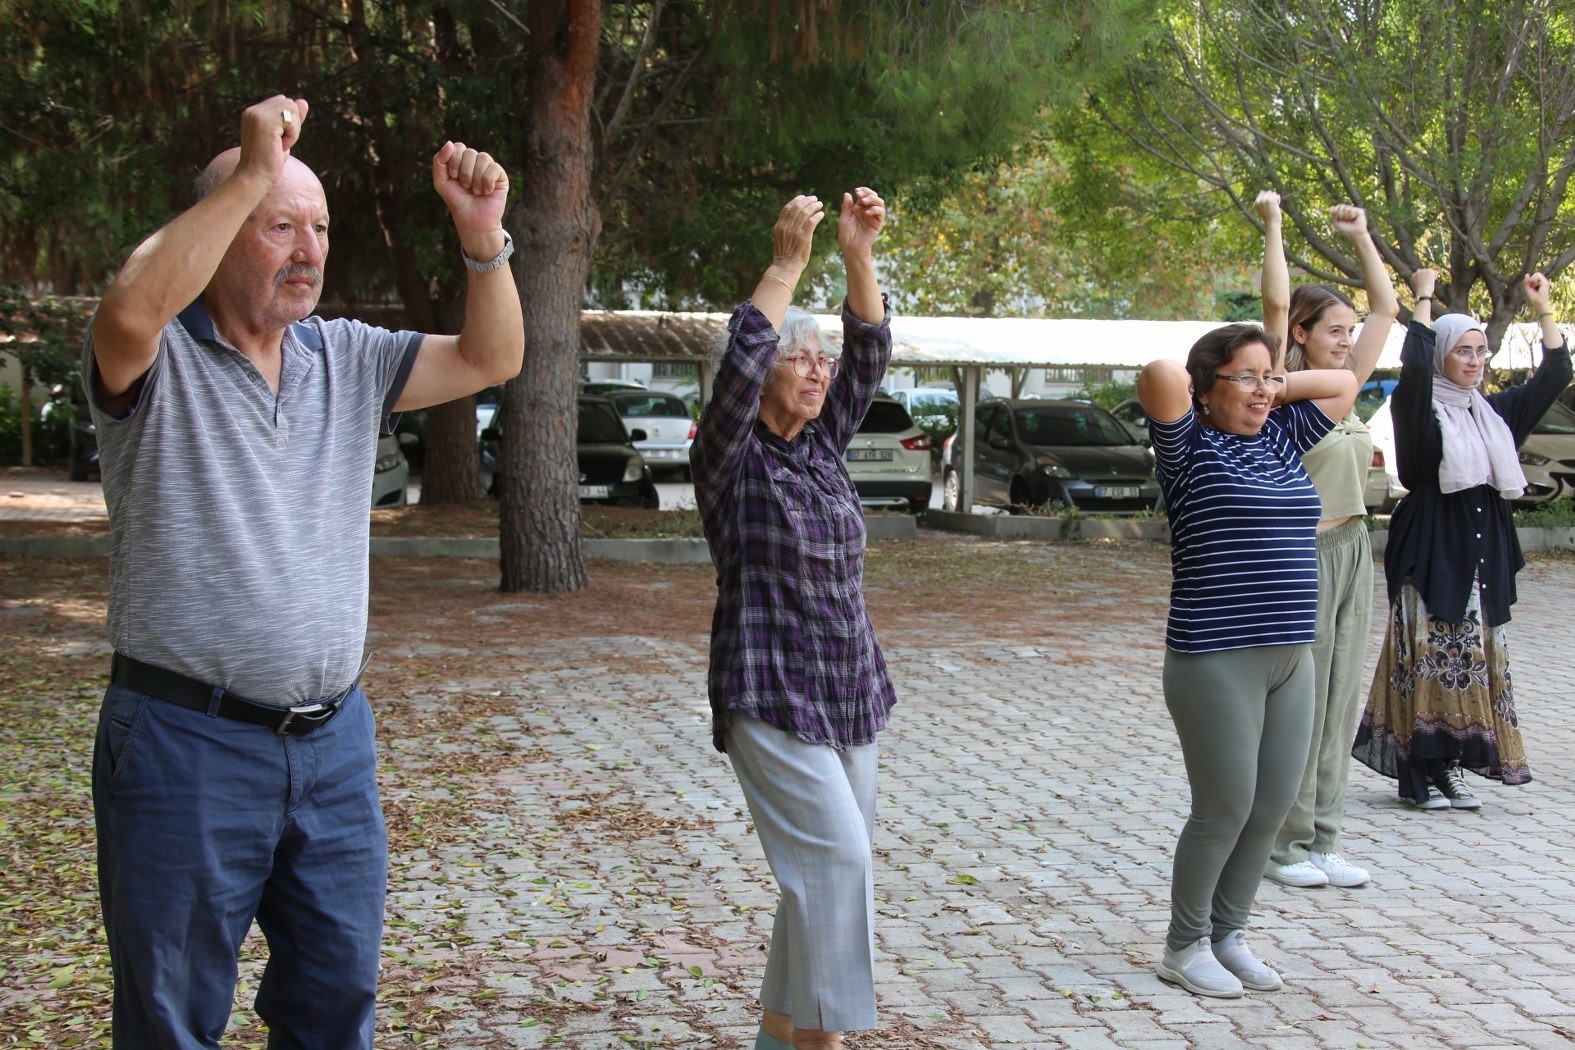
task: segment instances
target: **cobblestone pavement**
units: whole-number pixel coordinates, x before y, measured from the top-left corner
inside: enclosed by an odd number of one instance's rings
[[[1298,890],[1263,884],[1250,933],[1255,947],[1285,974],[1286,989],[1230,1001],[1199,999],[1160,982],[1152,972],[1167,920],[1170,854],[1189,801],[1184,770],[1159,690],[1164,574],[1119,586],[1156,611],[1149,629],[1089,627],[1084,646],[1004,642],[990,624],[968,623],[965,597],[944,635],[884,639],[901,700],[884,739],[877,839],[878,979],[883,1030],[848,1041],[858,1047],[1280,1048],[1569,1047],[1575,1044],[1575,907],[1568,864],[1572,828],[1569,599],[1575,592],[1575,559],[1539,559],[1523,573],[1511,641],[1522,723],[1537,780],[1517,789],[1474,780],[1485,803],[1479,812],[1419,813],[1400,808],[1391,783],[1355,767],[1346,823],[1346,855],[1375,874],[1366,888]],[[467,697],[490,703],[484,731],[509,758],[495,766],[485,824],[465,845],[414,854],[398,906],[407,921],[453,930],[452,954],[476,965],[447,985],[443,1047],[749,1046],[774,891],[728,765],[709,748],[703,677],[705,643],[609,636],[509,647],[499,663],[529,666],[529,676],[450,681],[414,703],[436,714]],[[394,813],[413,800],[387,797]]]
[[[929,634],[881,632],[901,700],[883,739],[877,849],[879,1031],[849,1038],[849,1046],[924,1050],[1270,1048],[1278,1050],[1575,1047],[1575,902],[1568,865],[1575,831],[1570,699],[1575,558],[1542,557],[1523,571],[1510,641],[1521,720],[1536,780],[1516,789],[1472,779],[1485,804],[1479,812],[1418,813],[1399,806],[1391,783],[1355,765],[1345,827],[1347,857],[1373,871],[1373,883],[1355,890],[1261,887],[1250,932],[1254,947],[1285,974],[1286,988],[1230,1001],[1199,999],[1161,982],[1152,973],[1168,917],[1169,858],[1189,801],[1185,774],[1159,688],[1165,573],[1112,573],[1111,603],[1153,613],[1145,623],[1106,619],[1099,603],[1027,611],[1015,625],[970,620],[966,591]],[[487,664],[440,676],[396,702],[427,734],[384,742],[388,766],[402,771],[384,790],[396,848],[382,1015],[404,1025],[379,1045],[502,1048],[749,1047],[775,892],[726,758],[710,750],[704,689],[705,635],[670,640],[614,634],[542,641],[509,629]],[[376,637],[388,663],[456,655],[422,639]],[[510,596],[477,604],[477,634],[511,622]],[[85,485],[67,488],[44,513],[91,513]],[[463,810],[446,804],[458,783],[485,785]],[[1066,621],[1085,620],[1085,642],[1067,644]],[[22,485],[0,478],[0,517],[8,493]],[[1063,630],[1035,633],[1048,616]]]

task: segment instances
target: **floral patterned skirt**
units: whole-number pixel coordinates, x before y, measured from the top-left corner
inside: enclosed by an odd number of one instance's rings
[[[1401,798],[1424,801],[1429,783],[1436,783],[1446,763],[1455,762],[1474,773],[1512,785],[1531,781],[1515,709],[1504,626],[1483,628],[1479,581],[1470,592],[1464,623],[1451,623],[1430,615],[1419,593],[1408,583],[1391,609],[1383,648],[1352,751],[1354,757],[1380,774],[1397,779]]]

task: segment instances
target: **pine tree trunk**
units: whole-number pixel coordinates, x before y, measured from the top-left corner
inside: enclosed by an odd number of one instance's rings
[[[590,108],[600,36],[601,0],[533,0],[529,7],[527,153],[517,186],[514,226],[520,249],[516,264],[526,332],[525,364],[520,376],[509,382],[499,414],[502,421],[499,471],[501,590],[556,593],[583,589],[588,583],[581,546],[576,446],[579,312],[600,222],[590,191],[594,159]]]

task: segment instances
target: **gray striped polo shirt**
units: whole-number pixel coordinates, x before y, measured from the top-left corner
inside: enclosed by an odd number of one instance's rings
[[[277,397],[247,357],[218,337],[200,298],[164,329],[158,354],[133,407],[122,417],[107,416],[89,391],[112,534],[108,623],[111,643],[118,652],[263,701],[286,704],[337,693],[351,683],[360,661],[366,630],[370,496],[380,427],[399,396],[423,337],[418,333],[389,331],[353,321],[311,318],[290,326],[283,338],[283,365]],[[84,376],[94,376],[91,325],[83,356]]]

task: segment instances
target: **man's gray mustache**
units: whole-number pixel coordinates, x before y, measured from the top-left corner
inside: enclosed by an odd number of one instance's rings
[[[307,264],[290,264],[279,271],[275,277],[275,285],[280,286],[293,278],[304,277],[310,278],[314,286],[321,284],[322,278],[321,271],[315,267]]]

